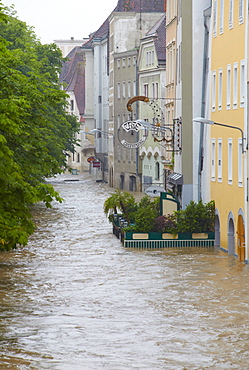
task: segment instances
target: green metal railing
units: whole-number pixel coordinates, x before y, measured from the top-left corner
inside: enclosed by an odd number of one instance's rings
[[[147,249],[153,249],[174,248],[195,247],[200,248],[204,248],[202,247],[209,248],[213,248],[214,246],[214,239],[208,239],[202,240],[204,239],[186,240],[128,240],[124,239],[124,247],[126,248]]]

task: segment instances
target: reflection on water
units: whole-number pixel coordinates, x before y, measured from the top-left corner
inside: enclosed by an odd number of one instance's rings
[[[86,176],[81,181],[67,182],[62,181],[55,185],[65,200],[63,204],[54,203],[54,209],[46,209],[41,205],[36,206],[34,213],[37,229],[28,246],[22,250],[0,254],[0,294],[1,310],[0,333],[1,341],[0,369],[53,369],[57,370],[100,369],[116,370],[123,369],[190,369],[249,369],[249,290],[248,267],[222,252],[199,249],[148,251],[125,250],[111,232],[111,227],[103,213],[103,202],[111,191],[106,185],[96,183]]]

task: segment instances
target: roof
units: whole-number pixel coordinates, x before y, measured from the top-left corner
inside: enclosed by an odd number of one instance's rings
[[[146,34],[146,36],[142,39],[145,40],[149,38],[154,38],[154,42],[157,55],[157,57],[159,64],[165,64],[166,62],[166,14],[164,14],[157,22]]]
[[[108,17],[104,22],[99,28],[96,32],[94,32],[90,35],[90,39],[86,42],[84,43],[82,47],[85,48],[91,48],[94,40],[98,39],[102,40],[108,36],[109,32],[109,22]]]
[[[163,0],[118,0],[118,3],[114,11],[117,12],[165,12],[165,1]]]
[[[84,56],[81,50],[81,47],[75,47],[67,56],[68,60],[63,63],[60,76],[60,81],[66,84],[65,91],[73,91],[75,96],[76,101],[80,114],[84,114],[85,104],[85,73],[84,60]]]
[[[155,40],[155,46],[159,63],[166,62],[166,19],[166,15],[165,15],[161,18],[161,22],[158,25],[158,27],[156,31],[156,34],[157,36]]]

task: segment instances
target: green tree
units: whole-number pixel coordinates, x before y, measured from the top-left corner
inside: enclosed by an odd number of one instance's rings
[[[36,38],[32,28],[17,19],[12,11],[6,8],[0,3],[0,143],[0,249],[10,249],[15,247],[19,244],[26,244],[29,236],[34,229],[29,207],[36,202],[43,201],[49,208],[53,199],[61,201],[59,194],[55,192],[52,186],[44,182],[46,178],[62,172],[62,168],[66,166],[66,151],[72,150],[75,143],[74,135],[78,128],[77,119],[66,112],[67,102],[67,96],[60,88],[58,75],[63,59],[59,49],[54,45],[42,45]]]

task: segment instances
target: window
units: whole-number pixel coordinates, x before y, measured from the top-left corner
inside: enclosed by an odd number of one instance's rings
[[[233,108],[236,109],[237,109],[238,97],[238,63],[234,63],[233,70]]]
[[[216,169],[216,154],[215,156],[216,150],[216,143],[215,139],[212,139],[211,148],[211,175],[212,181],[215,181],[216,177],[216,173],[215,175]]]
[[[127,90],[128,98],[132,97],[131,96],[131,83],[132,82],[128,81],[127,86]]]
[[[136,56],[133,56],[133,64],[135,67],[136,63]]]
[[[146,66],[150,65],[149,64],[149,53],[147,50],[146,55]]]
[[[70,109],[72,113],[74,110],[74,100],[70,100]]]
[[[224,0],[220,0],[220,19],[219,17],[220,21],[220,33],[221,35],[224,31]]]
[[[233,159],[232,146],[232,140],[230,137],[228,140],[228,184],[231,185],[232,185],[233,175],[233,168],[232,163]]]
[[[218,84],[218,110],[221,110],[222,108],[222,69],[219,69]]]
[[[154,50],[152,50],[151,53],[151,64],[154,65]]]
[[[229,27],[230,29],[233,28],[233,16],[234,4],[234,0],[229,0]]]
[[[148,84],[144,84],[143,88],[144,86],[144,96],[148,97]]]
[[[121,85],[119,82],[117,85],[117,91],[118,99],[120,99],[121,95]]]
[[[128,67],[132,66],[131,65],[131,59],[132,58],[128,57]]]
[[[243,59],[240,63],[240,107],[244,107],[245,101],[245,62]]]
[[[148,65],[151,65],[151,51],[149,51],[148,54]]]
[[[126,59],[124,57],[122,60],[122,67],[125,67],[126,65]]]
[[[157,162],[156,161],[155,168],[155,180],[159,180],[160,178],[160,164]]]
[[[227,109],[231,109],[231,65],[229,65],[231,64],[227,65],[227,87],[226,89]]]
[[[120,68],[120,59],[117,59],[117,68]]]
[[[136,96],[137,95],[136,88],[136,81],[133,81],[133,96]]]
[[[220,137],[218,140],[218,182],[222,182],[222,140]]]
[[[238,186],[241,187],[243,186],[243,174],[242,157],[243,159],[242,154],[242,138],[238,139]]]
[[[216,37],[217,33],[217,0],[214,0],[213,7],[213,36]]]
[[[153,81],[152,86],[152,99],[155,99],[155,84]]]
[[[244,21],[244,0],[239,0],[239,24],[242,24]]]
[[[124,81],[122,85],[123,86],[122,91],[122,95],[124,99],[126,96],[126,84]]]
[[[156,82],[155,85],[155,99],[158,99],[158,90],[159,92],[158,86],[158,82]]]
[[[213,71],[212,74],[212,111],[215,111],[216,105],[216,71]]]

